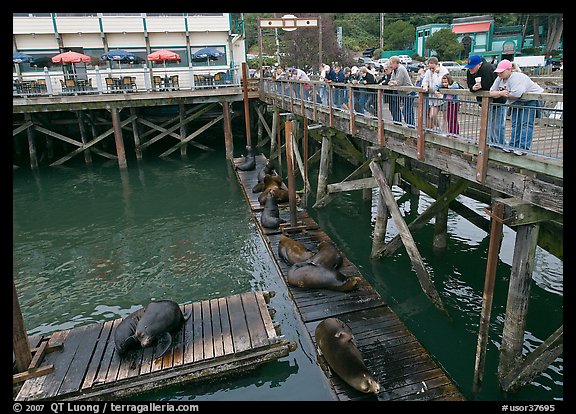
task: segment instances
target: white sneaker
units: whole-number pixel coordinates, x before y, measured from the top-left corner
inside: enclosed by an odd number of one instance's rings
[[[519,156],[526,155],[526,152],[525,152],[518,150],[514,150],[513,152],[514,154]]]
[[[510,149],[505,147],[501,147],[502,151],[507,153],[511,153],[513,151]]]

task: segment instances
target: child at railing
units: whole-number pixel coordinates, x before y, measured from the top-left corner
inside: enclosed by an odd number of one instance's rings
[[[451,134],[458,135],[459,133],[458,115],[460,103],[458,101],[458,95],[448,94],[444,94],[443,98],[445,101],[443,106],[444,112],[444,121],[447,126],[448,133]],[[453,79],[448,73],[442,76],[442,88],[455,89],[461,89],[462,87],[456,82]]]

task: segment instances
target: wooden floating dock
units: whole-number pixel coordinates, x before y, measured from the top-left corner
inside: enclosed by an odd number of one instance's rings
[[[293,287],[287,284],[287,274],[289,267],[278,255],[278,245],[282,230],[267,229],[262,226],[260,220],[263,208],[259,204],[258,197],[259,193],[252,193],[252,188],[257,182],[257,174],[266,162],[265,156],[261,155],[256,157],[256,169],[252,171],[236,171],[237,176],[262,236],[284,281],[315,344],[314,332],[317,325],[326,318],[335,317],[347,323],[355,336],[368,368],[374,372],[382,388],[377,396],[377,400],[465,400],[458,388],[397,316],[343,253],[344,261],[339,271],[346,276],[360,276],[359,289],[349,292],[344,292],[316,289],[304,289]],[[305,211],[297,211],[297,220],[303,231],[290,232],[289,228],[284,229],[292,239],[297,240],[312,251],[317,251],[316,246],[321,240],[331,240]],[[329,370],[328,365],[322,356],[318,356],[318,362],[328,376],[338,400],[374,400],[376,396],[364,394],[354,389]],[[290,224],[290,213],[286,203],[279,206],[281,218]],[[237,157],[233,163],[238,164],[243,160]]]
[[[114,346],[113,331],[123,318],[52,333],[47,339],[37,336],[28,338],[32,348],[39,347],[41,343],[47,341],[49,347],[55,347],[55,351],[47,353],[40,367],[54,365],[52,373],[25,380],[14,400],[95,400],[124,397],[158,389],[166,386],[253,369],[264,363],[285,356],[294,349],[293,345],[277,334],[267,306],[271,295],[266,292],[247,292],[226,297],[200,301],[181,306],[184,313],[191,311],[191,316],[174,338],[174,345],[163,357],[153,358],[155,346],[133,351],[123,357],[119,357]]]

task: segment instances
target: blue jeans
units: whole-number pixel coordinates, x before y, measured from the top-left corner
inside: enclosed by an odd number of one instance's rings
[[[508,107],[501,104],[490,104],[489,108],[488,127],[488,132],[487,136],[489,145],[506,145],[505,131],[506,113]]]
[[[390,110],[392,115],[393,121],[398,122],[402,122],[402,116],[404,117],[404,121],[409,125],[414,125],[414,97],[412,94],[406,95],[395,94],[390,96]],[[402,108],[400,107],[402,102]]]
[[[511,108],[511,135],[510,146],[526,150],[530,150],[533,136],[533,131],[537,109],[539,102],[538,100],[531,100],[529,101],[522,101],[514,103]]]

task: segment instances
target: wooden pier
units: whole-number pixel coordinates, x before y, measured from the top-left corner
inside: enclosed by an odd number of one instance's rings
[[[191,316],[174,338],[174,346],[162,357],[154,358],[155,346],[133,351],[123,357],[119,357],[114,346],[113,331],[123,318],[52,333],[49,337],[36,336],[28,339],[32,348],[47,348],[55,351],[46,354],[39,369],[52,365],[54,369],[48,374],[28,379],[23,383],[15,399],[20,401],[33,400],[96,400],[125,397],[154,390],[171,385],[219,376],[252,369],[264,363],[285,356],[295,349],[294,345],[277,334],[267,306],[271,295],[267,292],[246,292],[241,294],[191,303],[181,306],[184,313],[191,311]]]
[[[458,388],[368,282],[362,276],[356,267],[344,256],[344,261],[339,271],[346,276],[360,276],[359,288],[351,292],[341,292],[328,290],[295,288],[287,284],[290,296],[294,301],[315,344],[314,332],[317,325],[327,317],[337,317],[349,325],[357,341],[368,368],[373,371],[381,385],[381,389],[377,397],[361,393],[342,381],[336,374],[331,373],[323,357],[318,355],[318,362],[327,375],[338,400],[456,400],[465,400]],[[318,242],[330,239],[305,211],[297,211],[298,229],[292,230],[283,226],[277,230],[266,229],[261,225],[260,218],[263,210],[258,201],[258,193],[252,193],[252,188],[257,182],[257,174],[267,161],[263,155],[256,156],[256,169],[252,171],[235,171],[260,232],[281,276],[286,280],[289,267],[278,255],[278,241],[284,232],[314,252]],[[290,224],[290,213],[287,208],[287,204],[280,204],[280,217]],[[233,163],[238,164],[243,159],[237,158]]]

